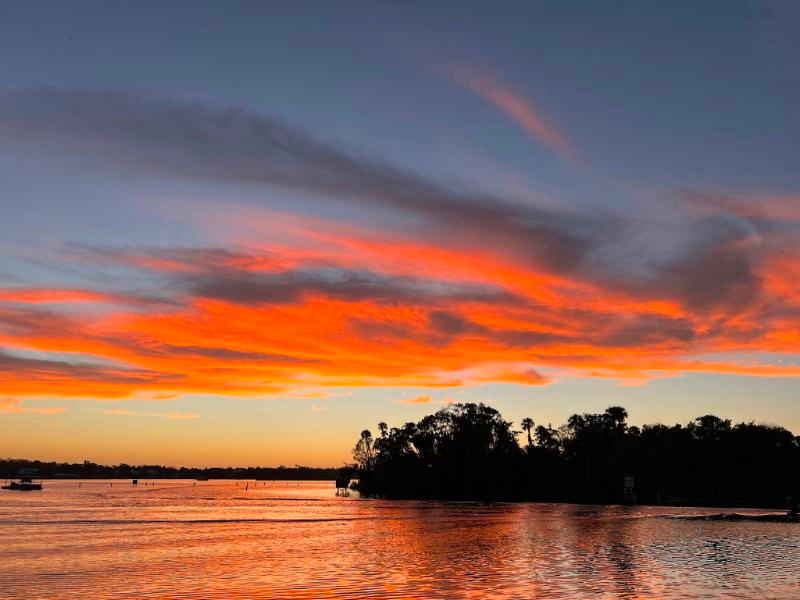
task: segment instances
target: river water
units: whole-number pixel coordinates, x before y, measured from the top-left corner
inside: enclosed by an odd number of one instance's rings
[[[555,504],[507,504],[491,505],[375,500],[335,497],[332,482],[157,481],[132,487],[130,481],[46,481],[44,492],[0,492],[0,598],[234,598],[238,599],[383,598],[800,598],[800,525],[753,522],[711,522],[671,518],[720,511],[655,507],[588,506]]]

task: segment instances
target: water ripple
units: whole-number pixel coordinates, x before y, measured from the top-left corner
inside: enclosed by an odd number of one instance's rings
[[[164,482],[141,490],[115,482],[47,482],[45,492],[34,494],[0,494],[0,598],[200,599],[358,599],[585,598],[800,598],[800,526],[782,523],[696,519],[720,510],[542,504],[505,504],[488,506],[467,503],[393,502],[334,497],[332,483],[277,484],[257,486],[231,482]]]

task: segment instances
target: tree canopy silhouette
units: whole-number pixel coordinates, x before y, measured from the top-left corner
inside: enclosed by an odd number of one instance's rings
[[[729,506],[784,506],[787,496],[800,496],[800,439],[780,426],[751,423],[737,423],[712,415],[703,415],[686,424],[629,426],[627,409],[615,405],[600,413],[573,414],[559,427],[536,425],[531,417],[522,419],[520,432],[495,409],[484,404],[453,404],[421,419],[395,428],[379,423],[379,437],[373,439],[370,431],[363,431],[354,450],[361,493],[391,497],[490,500],[527,500],[606,503],[623,501],[623,477],[634,477],[637,501],[647,503],[690,504]],[[516,437],[524,433],[522,446]]]

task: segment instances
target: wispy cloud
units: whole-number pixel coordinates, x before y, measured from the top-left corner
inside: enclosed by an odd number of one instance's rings
[[[478,381],[513,383],[528,385],[545,385],[553,382],[552,378],[546,376],[530,366],[521,365],[500,366],[488,365],[482,369],[481,373],[475,375],[474,379]]]
[[[626,216],[569,213],[524,205],[470,186],[435,181],[377,158],[367,158],[294,129],[279,120],[240,109],[224,110],[153,95],[130,92],[37,89],[0,92],[0,144],[41,144],[43,149],[81,149],[80,159],[106,165],[120,163],[145,173],[266,186],[278,185],[380,211],[369,227],[225,203],[223,211],[260,234],[240,241],[203,247],[74,247],[50,259],[54,269],[68,268],[86,284],[63,289],[51,286],[0,289],[0,370],[5,392],[17,396],[65,395],[92,398],[153,397],[193,393],[316,398],[318,388],[394,385],[428,388],[495,381],[542,386],[556,373],[637,381],[691,372],[798,377],[800,366],[774,358],[800,352],[800,270],[797,259],[800,238],[791,197],[769,200],[760,195],[732,200],[695,193],[682,195],[674,210],[680,215],[680,235],[658,230],[666,245],[653,242],[642,224]],[[380,218],[400,213],[414,226],[388,227]],[[165,300],[126,304],[125,297]],[[64,359],[64,352],[95,360]],[[19,349],[36,350],[37,356],[20,355]],[[273,240],[289,225],[292,234]]]
[[[288,397],[294,399],[327,399],[337,397],[353,396],[353,391],[349,391],[337,392],[320,389],[318,390],[298,390],[288,391],[280,393],[280,397]]]
[[[796,352],[800,344],[795,327],[800,314],[795,234],[764,223],[752,224],[743,216],[712,212],[705,206],[701,219],[703,236],[693,241],[691,254],[653,266],[652,274],[642,278],[586,277],[579,272],[557,277],[517,260],[361,231],[337,238],[335,223],[325,228],[328,277],[336,278],[336,264],[378,274],[373,278],[339,278],[337,286],[322,286],[315,280],[294,275],[307,269],[289,247],[279,251],[290,268],[251,273],[249,266],[277,254],[252,248],[224,267],[178,249],[170,260],[186,266],[161,270],[149,263],[135,267],[181,299],[166,310],[69,312],[18,300],[0,303],[0,342],[9,348],[25,346],[40,350],[35,358],[0,351],[0,368],[8,391],[16,395],[58,394],[85,397],[158,397],[191,392],[317,398],[321,388],[372,385],[448,386],[496,380],[538,386],[552,381],[540,369],[631,380],[688,372],[725,372],[764,376],[798,376],[800,368],[787,364],[749,364],[735,358],[713,362],[697,359],[697,355],[755,352],[778,354]],[[196,281],[255,280],[260,290],[278,288],[290,281],[291,296],[276,298],[274,293],[209,295]],[[84,362],[64,360],[66,351],[104,359]],[[312,232],[295,236],[303,257],[302,244],[314,239]],[[388,289],[374,282],[393,281]]]
[[[15,414],[26,413],[30,413],[48,415],[60,414],[68,410],[64,407],[60,406],[34,407],[25,405],[23,406],[20,400],[15,398],[0,398],[0,413]]]
[[[277,119],[238,108],[224,110],[152,94],[122,90],[30,88],[0,90],[0,143],[35,145],[43,151],[75,151],[79,160],[164,175],[219,181],[287,187],[316,194],[321,202],[336,199],[369,208],[403,212],[419,219],[418,230],[427,235],[446,229],[449,235],[441,240],[474,242],[473,231],[481,231],[484,246],[506,249],[551,270],[574,269],[591,250],[601,231],[613,236],[614,223],[597,216],[593,219],[518,204],[485,191],[444,184],[376,158],[372,158],[320,140]]]
[[[396,403],[401,404],[412,405],[429,404],[433,402],[432,395],[422,394],[424,395],[419,395],[412,398],[398,400]]]
[[[201,418],[201,415],[193,412],[184,413],[178,412],[168,412],[164,413],[154,412],[143,412],[121,409],[110,410],[101,411],[102,414],[110,416],[133,417],[145,417],[162,418],[170,420],[192,420]]]
[[[499,75],[473,65],[459,64],[450,64],[442,67],[440,71],[448,80],[476,95],[502,112],[537,142],[542,144],[551,151],[564,158],[575,159],[576,152],[572,143],[564,132],[559,129],[552,121],[544,116],[543,112],[532,99],[503,80]]]

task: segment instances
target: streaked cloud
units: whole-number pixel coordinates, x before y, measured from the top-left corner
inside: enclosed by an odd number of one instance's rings
[[[129,261],[127,252],[107,253],[102,268],[136,269],[139,282],[151,276],[154,288],[171,295],[171,302],[129,311],[116,301],[98,312],[46,306],[19,296],[0,302],[0,344],[9,350],[0,355],[0,366],[14,395],[58,394],[85,397],[203,393],[296,397],[302,390],[374,385],[452,386],[497,381],[539,386],[564,377],[608,377],[630,382],[689,372],[707,372],[762,376],[799,376],[800,368],[790,363],[772,363],[770,356],[798,352],[799,277],[786,277],[796,266],[797,238],[782,231],[774,236],[767,226],[754,246],[749,228],[730,223],[730,214],[702,214],[692,253],[653,268],[653,274],[634,278],[576,272],[559,276],[532,267],[526,260],[442,246],[379,232],[350,230],[339,236],[336,223],[329,223],[323,253],[331,273],[375,273],[358,278],[297,275],[316,272],[303,261],[317,262],[319,219],[314,220],[305,234],[294,216],[295,248],[222,248],[213,256],[227,256],[222,264],[181,248],[155,251],[168,262]],[[282,287],[289,281],[291,294],[211,294],[198,282],[252,278],[260,285]],[[740,359],[744,353],[766,356],[764,363]],[[34,349],[40,354],[9,354],[13,348]],[[139,248],[137,256],[153,255],[149,249]],[[65,360],[62,353],[75,353],[76,359]],[[280,217],[270,212],[270,221],[276,225]],[[278,261],[262,269],[269,257]],[[87,306],[97,301],[87,293]],[[717,361],[700,357],[717,354]],[[73,260],[68,254],[54,260]]]
[[[337,397],[345,397],[354,395],[352,391],[340,392],[329,391],[322,389],[316,390],[291,390],[280,394],[281,398],[287,397],[291,399],[327,399]]]
[[[168,412],[164,413],[158,412],[144,412],[122,409],[110,409],[101,411],[102,414],[109,416],[132,417],[146,417],[161,418],[171,420],[193,420],[201,418],[200,414],[192,412],[188,412],[184,413],[180,412]]]
[[[396,403],[401,404],[412,405],[429,404],[433,402],[432,395],[423,394],[411,398],[403,399],[396,401]]]
[[[66,407],[58,406],[35,406],[23,405],[20,399],[14,398],[0,398],[0,413],[13,414],[29,413],[47,415],[61,414],[67,411]]]
[[[6,393],[21,396],[57,395],[86,398],[164,397],[192,393],[302,398],[305,390],[393,385],[432,388],[498,382],[538,386],[566,377],[603,377],[630,383],[693,372],[798,378],[800,365],[775,359],[800,353],[800,273],[797,261],[800,233],[793,224],[793,196],[758,196],[732,199],[699,191],[673,198],[680,236],[625,215],[571,212],[553,207],[538,207],[458,183],[446,183],[315,138],[273,117],[129,91],[26,89],[0,92],[0,144],[37,144],[41,151],[81,150],[77,159],[110,168],[122,165],[144,176],[167,176],[252,186],[255,207],[221,202],[227,225],[246,222],[248,234],[199,247],[70,245],[48,258],[54,271],[68,270],[76,282],[68,287],[27,284],[0,288],[0,369]],[[317,201],[347,203],[371,213],[366,225],[281,212],[263,204],[259,192],[278,187],[312,195]],[[567,143],[535,123],[530,130],[557,149]],[[472,85],[479,91],[496,82],[479,78]],[[211,238],[221,219],[208,223]]]
[[[221,109],[153,94],[121,90],[25,88],[0,90],[0,143],[37,147],[41,152],[73,152],[79,162],[150,173],[154,176],[186,177],[223,183],[276,186],[313,194],[323,203],[334,199],[374,210],[380,209],[404,213],[417,219],[417,230],[425,236],[446,230],[451,243],[464,243],[472,240],[472,232],[482,230],[485,248],[516,253],[548,270],[562,271],[579,267],[595,243],[586,236],[590,230],[593,238],[614,235],[614,222],[603,222],[599,214],[592,219],[519,204],[480,190],[445,184],[389,163],[320,140],[273,117],[256,114],[240,108]]]
[[[497,74],[476,66],[461,63],[444,65],[439,69],[446,79],[476,95],[503,113],[514,122],[528,135],[554,153],[564,158],[575,159],[576,153],[573,144],[563,132],[550,119],[545,117],[542,111],[531,98],[505,81]]]

